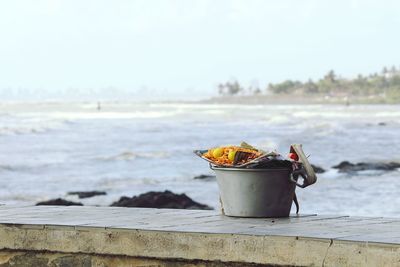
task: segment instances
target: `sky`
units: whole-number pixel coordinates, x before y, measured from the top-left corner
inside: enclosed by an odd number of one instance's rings
[[[140,94],[150,97],[159,96],[181,97],[190,96],[206,97],[216,94],[217,83],[235,79],[246,85],[258,85],[263,88],[269,83],[279,82],[288,79],[306,80],[310,78],[317,79],[332,69],[344,77],[353,77],[360,73],[367,74],[381,70],[383,66],[400,66],[400,1],[370,0],[355,1],[293,0],[272,1],[245,0],[241,1],[207,0],[92,0],[1,0],[0,5],[0,96],[26,94],[26,90],[41,96],[80,92],[114,92]]]

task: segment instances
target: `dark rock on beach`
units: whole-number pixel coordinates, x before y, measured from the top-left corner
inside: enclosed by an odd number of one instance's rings
[[[347,173],[360,171],[373,170],[391,171],[395,170],[400,167],[400,163],[398,162],[378,163],[365,163],[363,162],[354,164],[350,162],[346,161],[344,161],[333,167],[331,167],[339,170],[339,172],[347,172]]]
[[[111,204],[111,206],[122,207],[132,207],[155,208],[183,209],[194,209],[211,210],[212,208],[208,206],[194,201],[185,194],[176,194],[167,190],[163,192],[153,192],[153,191],[142,194],[138,196],[129,197],[123,196],[117,201]]]
[[[102,195],[106,195],[106,192],[102,191],[72,191],[74,192],[69,192],[66,194],[71,195],[77,195],[80,199],[93,197],[94,196]]]
[[[194,179],[205,180],[213,180],[217,177],[215,175],[211,175],[201,174],[202,175],[195,176]]]
[[[66,200],[59,198],[55,199],[49,200],[48,201],[38,202],[36,205],[36,206],[45,205],[64,206],[83,206],[83,204],[78,202],[74,202]]]
[[[315,173],[323,173],[327,171],[321,167],[311,164],[312,168],[313,168]]]

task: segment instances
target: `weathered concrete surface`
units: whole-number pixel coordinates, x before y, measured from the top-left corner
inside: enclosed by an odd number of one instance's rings
[[[196,266],[205,267],[227,267],[258,266],[254,264],[233,263],[199,261],[192,261],[157,259],[123,256],[103,255],[81,254],[53,253],[48,252],[4,251],[0,253],[0,267],[33,267],[65,267],[69,266],[74,267],[106,267],[110,266],[127,267],[161,266],[170,267],[192,267]]]
[[[229,218],[212,211],[91,207],[54,207],[50,206],[32,207],[4,207],[0,208],[0,266],[7,266],[13,261],[29,258],[43,261],[44,266],[125,266],[169,266],[176,263],[172,266],[190,266],[194,262],[205,265],[236,263],[240,266],[253,263],[275,265],[304,266],[400,266],[400,219],[351,217],[345,216],[322,216],[308,215],[277,219],[259,219]],[[54,264],[64,256],[71,260],[76,260],[82,265]]]

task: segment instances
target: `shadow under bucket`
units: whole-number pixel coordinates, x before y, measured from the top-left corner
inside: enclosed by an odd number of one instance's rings
[[[228,216],[241,217],[288,217],[290,212],[295,193],[296,183],[291,180],[291,170],[283,168],[275,169],[251,169],[229,168],[222,168],[214,166],[209,166],[215,171],[220,193],[220,199],[223,213]]]

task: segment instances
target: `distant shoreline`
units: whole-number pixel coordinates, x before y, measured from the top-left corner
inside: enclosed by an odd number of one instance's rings
[[[176,99],[158,100],[112,99],[86,99],[68,100],[54,99],[32,100],[0,100],[0,107],[13,106],[19,106],[23,108],[37,106],[48,105],[69,104],[71,108],[78,104],[93,105],[93,109],[97,110],[99,101],[101,105],[114,104],[215,104],[230,105],[228,104],[243,105],[309,105],[307,104],[316,105],[399,105],[400,101],[380,96],[350,96],[352,97],[335,96],[309,95],[274,94],[270,95],[246,95],[224,96],[212,96],[195,99]]]
[[[291,95],[286,94],[284,95],[268,95],[224,96],[213,97],[208,99],[203,100],[195,101],[196,103],[213,104],[236,104],[259,105],[267,104],[271,105],[275,104],[279,105],[290,104],[330,104],[339,105],[368,104],[392,104],[400,104],[400,103],[392,100],[377,96],[369,97],[360,97],[356,96],[348,97],[328,96],[312,95],[307,96]]]

